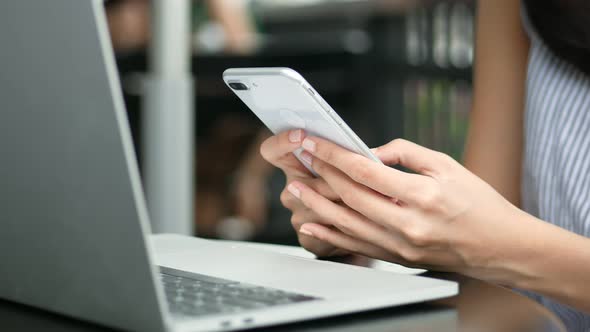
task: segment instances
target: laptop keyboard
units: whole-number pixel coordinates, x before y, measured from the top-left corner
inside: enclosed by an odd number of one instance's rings
[[[168,268],[160,267],[160,274],[170,311],[174,316],[187,317],[196,317],[219,314],[231,314],[248,311],[315,300],[320,300],[320,298],[249,284],[192,273]]]

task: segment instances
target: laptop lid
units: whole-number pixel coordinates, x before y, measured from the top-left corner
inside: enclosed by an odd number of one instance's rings
[[[149,232],[147,214],[107,26],[102,0],[16,0],[0,2],[0,152],[0,297],[125,330],[160,331],[165,328],[163,314],[163,293],[159,291],[144,234]]]

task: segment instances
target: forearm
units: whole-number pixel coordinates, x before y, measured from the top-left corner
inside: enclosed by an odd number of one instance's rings
[[[470,127],[464,154],[464,166],[491,185],[514,205],[520,206],[520,177],[523,129],[523,116],[526,72],[529,48],[528,38],[522,28],[520,12],[520,2],[513,0],[483,0],[478,2],[478,10],[476,48],[476,59],[474,75],[474,100],[470,118]]]
[[[509,284],[518,288],[532,291],[544,295],[585,312],[590,313],[590,239],[581,236],[535,218],[523,212],[522,219],[524,228],[521,237],[520,247],[510,254],[506,266],[514,270],[514,277]]]

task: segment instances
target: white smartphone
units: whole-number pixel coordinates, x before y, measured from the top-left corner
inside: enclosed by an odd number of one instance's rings
[[[299,73],[289,68],[233,68],[226,70],[223,74],[223,79],[228,86],[257,116],[274,134],[293,129],[303,129],[308,136],[315,136],[323,138],[335,143],[351,151],[364,156],[376,162],[381,162],[330,106]],[[318,176],[309,165],[302,161],[303,165],[307,167],[313,174]],[[301,161],[299,156],[303,149],[299,149],[293,153]]]

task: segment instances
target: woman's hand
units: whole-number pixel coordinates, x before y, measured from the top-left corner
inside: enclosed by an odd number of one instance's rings
[[[334,196],[327,197],[302,181],[292,178],[288,190],[324,223],[305,223],[298,232],[351,252],[416,267],[457,272],[492,281],[505,282],[515,270],[506,263],[504,255],[517,245],[524,246],[530,245],[522,235],[535,230],[535,222],[507,201],[490,186],[448,156],[404,140],[396,140],[375,150],[376,155],[386,164],[403,166],[415,172],[411,174],[377,163],[320,138],[310,137],[301,142],[304,150],[303,158],[308,160],[314,169],[346,205],[334,204]],[[325,225],[333,226],[337,231]]]
[[[271,137],[264,141],[261,147],[261,153],[264,159],[280,169],[284,172],[287,179],[287,183],[294,181],[306,185],[307,188],[311,188],[327,200],[331,200],[338,204],[338,197],[326,183],[322,178],[315,178],[309,171],[292,153],[300,148],[305,135],[304,130],[294,130],[289,132],[285,132]],[[323,241],[315,239],[299,232],[302,225],[308,222],[312,222],[318,224],[325,224],[321,217],[309,209],[293,196],[285,189],[281,195],[281,201],[284,206],[292,211],[292,216],[291,221],[294,228],[297,232],[299,241],[304,248],[321,257],[340,255],[348,253]]]

